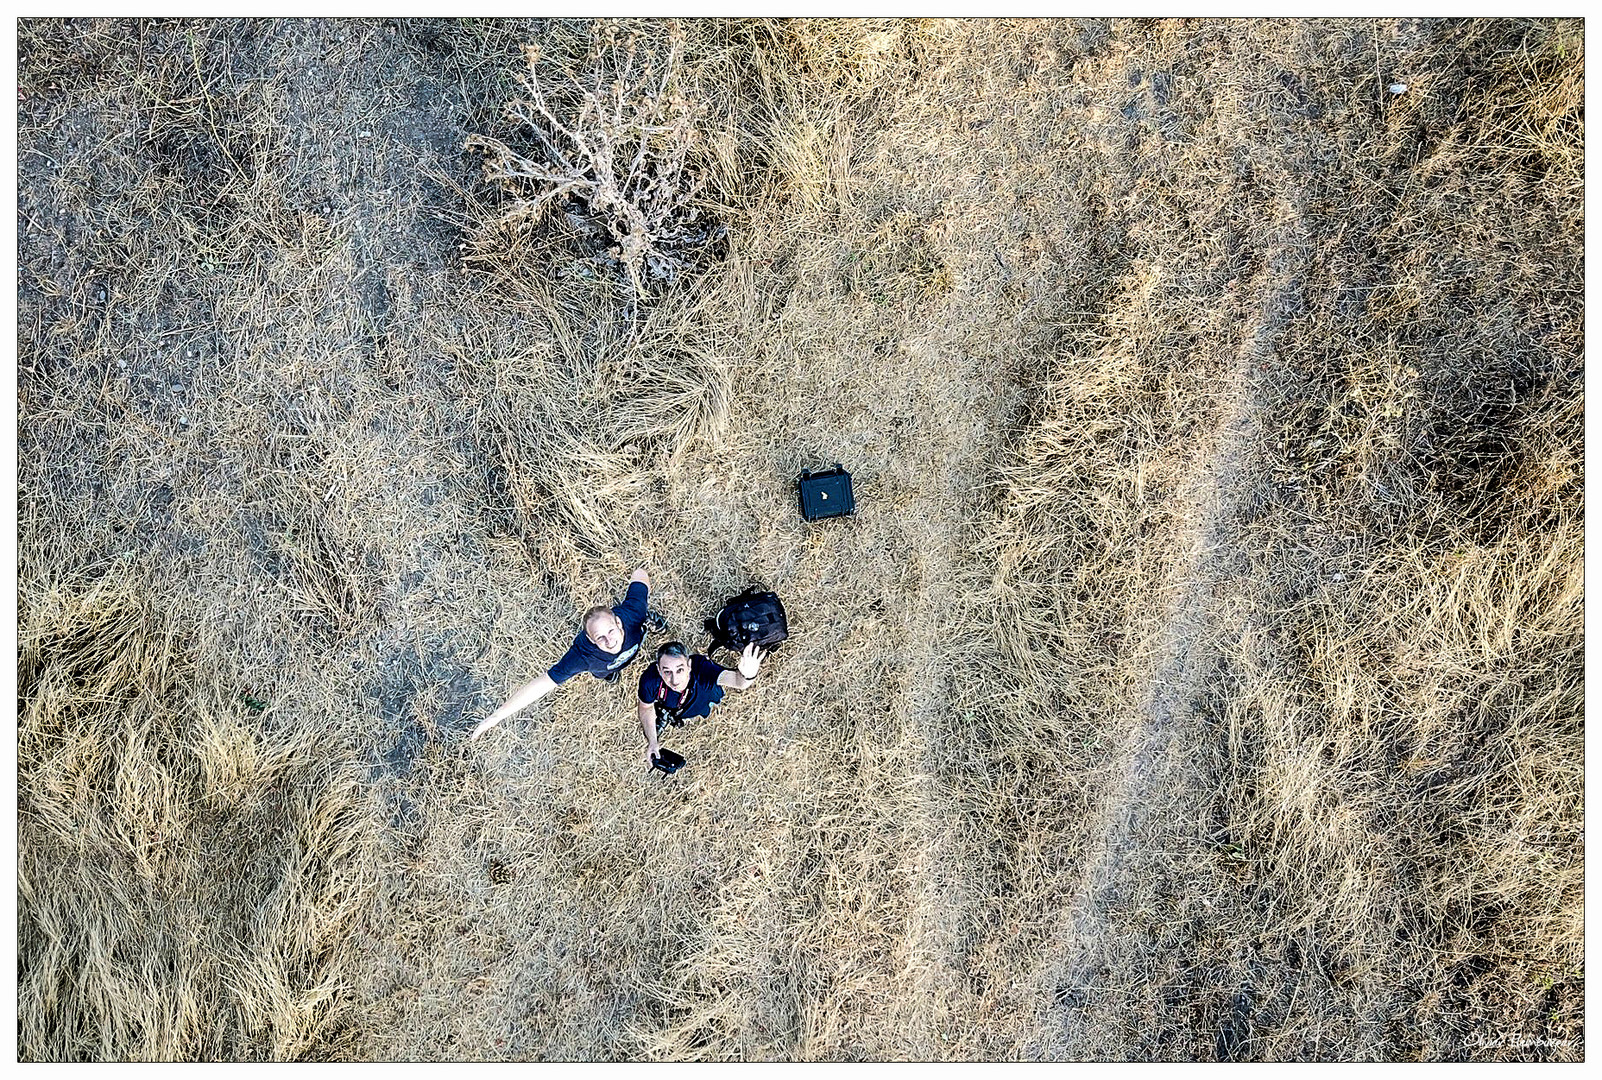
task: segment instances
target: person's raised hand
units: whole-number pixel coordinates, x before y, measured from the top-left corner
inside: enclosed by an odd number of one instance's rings
[[[755,643],[749,643],[744,649],[738,662],[737,668],[740,675],[748,679],[755,678],[759,671],[763,652]]]

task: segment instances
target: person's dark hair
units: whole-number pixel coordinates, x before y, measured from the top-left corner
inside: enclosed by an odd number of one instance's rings
[[[687,655],[686,648],[682,642],[674,641],[663,644],[657,651],[657,659],[659,660],[665,656],[670,656],[683,657]]]

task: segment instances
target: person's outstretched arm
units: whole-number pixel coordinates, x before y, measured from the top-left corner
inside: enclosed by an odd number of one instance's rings
[[[498,709],[475,727],[469,737],[470,741],[478,739],[482,734],[553,691],[558,687],[547,672],[519,689]]]
[[[753,643],[746,646],[742,653],[736,670],[725,670],[718,676],[717,685],[734,689],[745,689],[753,683],[760,669],[762,650]]]
[[[646,760],[648,767],[654,765],[654,759],[659,752],[655,718],[655,708],[653,704],[639,703],[637,709],[638,717],[647,742],[646,755]]]

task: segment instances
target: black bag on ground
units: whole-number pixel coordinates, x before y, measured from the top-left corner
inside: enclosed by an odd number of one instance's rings
[[[740,653],[751,642],[769,650],[788,638],[785,610],[777,595],[752,585],[739,595],[729,598],[716,617],[705,620],[705,630],[713,636],[707,655],[721,647]]]

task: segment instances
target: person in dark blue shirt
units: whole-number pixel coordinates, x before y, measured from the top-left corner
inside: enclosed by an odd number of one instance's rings
[[[585,672],[609,682],[617,682],[621,672],[637,655],[646,632],[662,632],[667,622],[649,608],[649,577],[644,569],[638,569],[632,577],[624,601],[615,607],[594,606],[584,616],[581,631],[561,659],[544,674],[520,688],[498,709],[473,729],[469,740],[475,740],[488,730],[547,695],[573,676]]]
[[[687,718],[708,716],[713,705],[722,700],[725,688],[744,689],[753,683],[760,669],[762,650],[754,644],[746,645],[735,670],[725,669],[705,655],[688,655],[682,642],[668,642],[659,648],[656,662],[640,675],[637,713],[647,741],[646,762],[653,766],[659,750],[658,738],[662,727],[669,723],[680,724]]]

